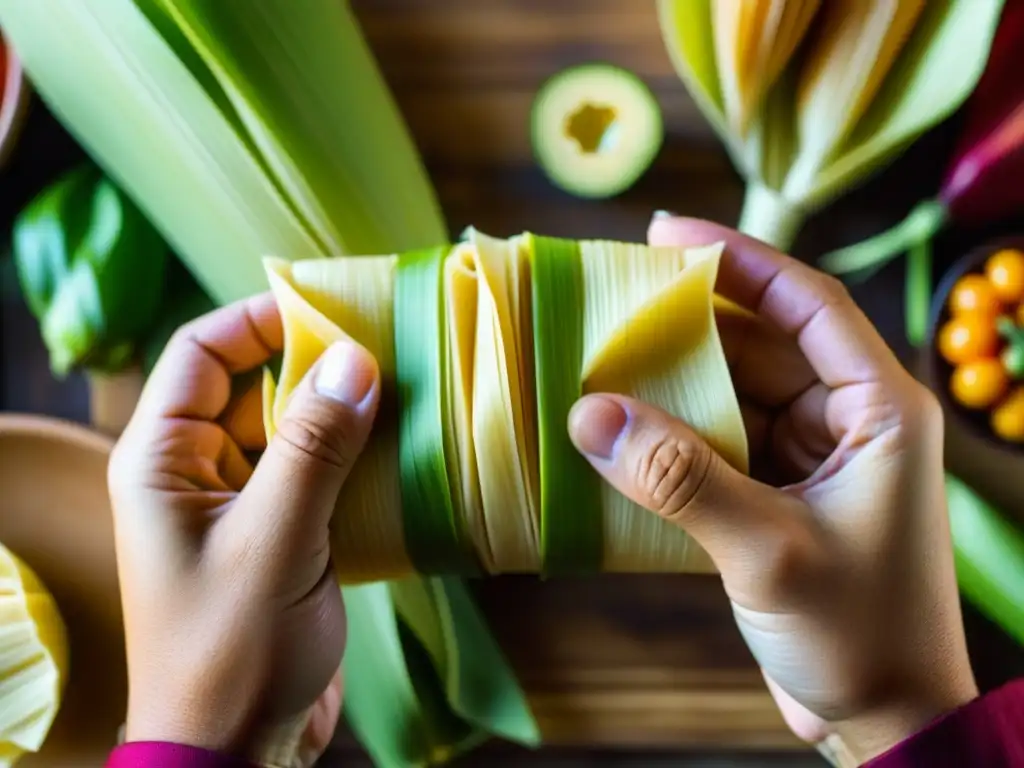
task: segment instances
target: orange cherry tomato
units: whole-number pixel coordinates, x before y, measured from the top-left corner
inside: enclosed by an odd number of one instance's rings
[[[1011,442],[1024,442],[1024,387],[1017,387],[1011,393],[992,413],[990,421],[992,431],[1001,438]]]
[[[956,400],[967,408],[982,409],[993,405],[1004,393],[1008,386],[1008,376],[1000,360],[992,358],[973,361],[960,365],[954,370],[950,384],[951,393]]]
[[[1017,325],[1024,327],[1024,302],[1018,305],[1014,314],[1014,318],[1016,321]]]
[[[994,287],[984,275],[978,274],[968,274],[960,278],[954,286],[950,294],[949,303],[950,309],[953,314],[961,314],[976,313],[988,316],[995,316],[1001,311],[1001,303]]]
[[[1024,253],[1015,249],[1005,249],[995,253],[987,259],[985,266],[985,273],[997,296],[1001,301],[1010,303],[1019,301],[1024,295]]]
[[[977,314],[966,314],[952,317],[939,331],[938,346],[941,355],[952,365],[958,365],[976,360],[993,356],[996,352],[999,342],[999,336],[992,318]]]

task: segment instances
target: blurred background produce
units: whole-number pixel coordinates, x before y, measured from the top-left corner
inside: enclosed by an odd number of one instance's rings
[[[140,2],[165,37],[159,70],[191,94],[163,108],[201,108],[215,152],[203,164],[188,160],[196,137],[180,136],[158,108],[145,118],[123,107],[152,93],[71,69],[63,99],[77,110],[96,107],[79,128],[60,107],[53,110],[80,140],[84,126],[109,147],[108,181],[134,201],[204,286],[170,258],[168,282],[185,285],[177,310],[162,310],[148,337],[165,339],[178,320],[202,312],[206,298],[258,263],[252,232],[273,228],[274,246],[291,243],[287,258],[346,245],[331,221],[356,202],[374,200],[378,214],[360,207],[352,225],[385,237],[390,229],[456,232],[471,224],[500,235],[527,229],[554,235],[641,239],[652,209],[663,208],[727,222],[736,221],[746,185],[745,226],[809,259],[885,230],[941,183],[941,158],[950,157],[962,116],[910,143],[954,111],[980,73],[1000,4],[989,0],[929,2],[914,19],[894,17],[892,3],[870,3],[875,12],[858,14],[860,33],[831,37],[857,63],[857,50],[895,51],[886,73],[856,70],[847,86],[867,102],[844,140],[846,114],[836,117],[836,130],[807,144],[801,184],[784,185],[797,154],[792,72],[808,41],[820,41],[821,3],[692,2],[701,23],[659,29],[655,10],[631,0],[568,0],[558,5],[451,0],[442,5],[414,0],[352,3],[423,156],[448,224],[443,224],[416,181],[410,198],[394,199],[397,173],[373,174],[375,156],[332,108],[329,118],[279,107],[286,94],[306,94],[305,80],[292,71],[257,95],[236,86],[255,60],[282,62],[280,43],[261,37],[259,20],[228,36],[218,33],[238,4]],[[474,586],[487,619],[523,684],[545,737],[550,743],[588,748],[583,759],[600,763],[592,748],[793,748],[733,625],[714,579],[624,578],[581,582],[501,579]],[[567,67],[599,59],[634,72],[651,88],[663,114],[664,140],[654,164],[611,201],[578,200],[556,188],[532,160],[530,105],[544,81]],[[983,688],[1024,670],[1018,648],[1021,558],[1012,503],[997,509],[951,477],[950,506],[963,592],[1008,633],[997,632],[969,608],[966,615],[974,660]],[[85,419],[89,394],[77,371],[58,383],[49,373],[49,358],[20,298],[13,260],[0,258],[0,407]],[[0,225],[6,232],[37,195],[87,158],[38,100],[0,187]],[[414,686],[413,721],[458,708],[406,624],[388,607],[381,615],[401,636],[400,654],[383,661],[403,687]],[[902,270],[882,269],[869,284],[853,286],[854,295],[909,365],[915,362],[902,333]],[[940,268],[988,239],[1020,231],[1024,220],[1010,193],[1006,213],[968,230],[953,225],[934,246]],[[351,94],[383,93],[375,74],[341,83],[340,66],[325,76],[318,97],[373,133],[368,108],[353,109]],[[701,79],[688,78],[692,101],[669,63],[681,55],[671,36],[680,31],[696,49]],[[1006,473],[983,467],[962,474],[970,483],[1012,498],[1017,457]],[[427,742],[435,758],[443,757],[474,728],[461,718],[455,733],[435,724]],[[791,755],[732,757],[736,765],[819,765],[820,759]],[[496,747],[471,757],[496,765],[521,764],[516,750]],[[228,210],[269,178],[258,214]],[[111,167],[137,164],[156,174],[127,185]],[[972,444],[951,423],[948,440],[952,464],[968,467],[955,448]],[[57,46],[53,60],[88,56],[88,48]],[[643,765],[679,765],[679,756],[647,753]],[[854,101],[809,101],[821,114]],[[151,360],[153,345],[136,340],[134,357]],[[350,178],[338,170],[349,162],[372,170]],[[235,201],[211,210],[212,188]],[[306,130],[320,124],[342,126],[311,138]],[[160,7],[179,7],[169,25]],[[771,137],[764,133],[777,121],[788,126]],[[38,50],[54,31],[38,29]],[[15,1],[1,0],[0,18]],[[408,155],[396,165],[416,167]]]
[[[932,282],[931,257],[932,241],[940,230],[952,223],[975,228],[1017,215],[1024,206],[1024,187],[1019,183],[1024,166],[1024,80],[1020,76],[1020,52],[1024,43],[1024,1],[1007,0],[983,75],[969,100],[958,144],[947,166],[938,196],[918,203],[901,223],[882,233],[824,256],[820,264],[826,271],[864,281],[904,252],[908,258],[904,313],[908,338],[915,346],[923,342]],[[1019,279],[1016,272],[1004,276],[1014,281]]]
[[[783,250],[789,250],[805,218],[886,164],[922,134],[954,112],[973,89],[983,70],[1003,0],[831,0],[825,3],[785,0],[658,0],[663,35],[672,60],[702,112],[720,136],[748,186],[738,228]],[[747,84],[746,95],[722,97],[738,90],[738,66],[753,35],[748,28],[759,16],[780,18],[777,26],[761,26],[760,36],[771,35],[774,60]],[[726,110],[737,100],[760,104],[753,114],[727,115]],[[791,55],[788,63],[781,60],[787,50]],[[722,10],[744,6],[744,12]]]
[[[543,84],[536,95],[531,115],[531,137],[537,161],[553,183],[570,193],[586,198],[602,198],[616,195],[632,186],[649,167],[662,145],[664,129],[659,105],[646,84],[633,73],[606,63],[590,63],[569,68],[554,75]]]

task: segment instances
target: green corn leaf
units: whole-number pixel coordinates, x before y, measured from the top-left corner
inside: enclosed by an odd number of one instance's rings
[[[471,573],[479,570],[471,557],[469,543],[456,517],[449,478],[446,438],[447,393],[443,376],[447,343],[443,287],[443,262],[450,249],[442,247],[403,254],[399,259],[395,279],[395,353],[401,417],[400,459],[402,490],[402,509],[406,543],[413,563],[418,571],[426,573],[455,568],[460,572]]]

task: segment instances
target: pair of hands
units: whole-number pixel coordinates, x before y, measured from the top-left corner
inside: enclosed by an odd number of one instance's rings
[[[735,471],[685,424],[648,405],[619,396],[589,395],[576,404],[568,427],[577,447],[619,492],[683,527],[707,550],[721,573],[738,625],[791,729],[811,744],[839,737],[858,760],[868,760],[977,694],[965,647],[944,499],[941,412],[933,396],[904,370],[839,282],[752,239],[708,222],[660,216],[648,231],[652,244],[727,242],[716,291],[755,312],[755,318],[723,316],[718,324],[747,427],[754,471],[750,477]],[[280,319],[269,295],[215,311],[180,330],[155,369],[110,464],[130,676],[127,740],[172,741],[256,757],[262,743],[298,743],[306,766],[327,747],[339,715],[342,686],[338,671],[346,637],[343,604],[331,574],[327,526],[346,475],[368,438],[381,389],[375,361],[352,344],[328,349],[297,392],[272,443],[265,445],[258,388],[232,398],[232,377],[261,365],[283,345]],[[246,454],[266,449],[254,468]]]

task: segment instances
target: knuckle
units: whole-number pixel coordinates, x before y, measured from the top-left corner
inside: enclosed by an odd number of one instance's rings
[[[843,305],[852,301],[851,295],[848,288],[844,282],[835,276],[822,272],[815,273],[816,279],[816,286],[817,292],[822,300],[827,305]]]
[[[278,425],[276,439],[284,449],[298,454],[303,458],[310,458],[317,462],[339,469],[347,469],[353,460],[352,452],[349,447],[353,442],[354,426],[351,419],[325,418],[314,409],[310,411],[291,414]]]
[[[691,510],[694,502],[711,473],[712,457],[710,450],[702,444],[694,444],[675,437],[667,437],[654,444],[648,449],[639,462],[637,484],[648,507],[669,521],[677,521]]]

